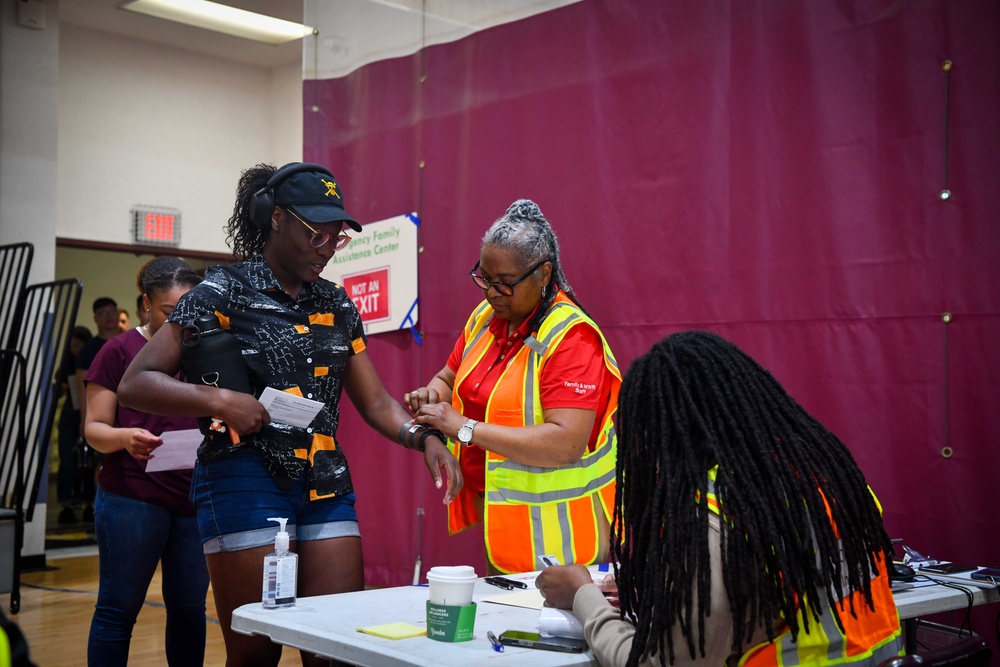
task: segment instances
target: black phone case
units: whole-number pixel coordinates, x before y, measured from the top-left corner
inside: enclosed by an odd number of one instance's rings
[[[980,568],[976,566],[965,565],[953,563],[946,564],[936,565],[922,567],[920,571],[928,572],[934,574],[955,574],[974,571]]]
[[[970,574],[971,578],[979,580],[989,581],[991,580],[1000,581],[1000,568],[984,568]]]
[[[586,643],[579,644],[569,643],[574,640],[564,640],[565,643],[557,641],[546,641],[545,637],[537,641],[505,636],[502,633],[499,639],[501,644],[509,646],[531,648],[535,649],[569,653],[580,653],[586,650]]]

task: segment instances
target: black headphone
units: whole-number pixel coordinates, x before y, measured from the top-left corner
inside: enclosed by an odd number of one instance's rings
[[[249,212],[250,218],[254,225],[263,232],[269,227],[271,218],[275,207],[274,190],[283,182],[294,174],[307,171],[327,174],[332,179],[334,178],[331,172],[324,166],[312,163],[289,163],[277,170],[267,182],[265,186],[253,194],[249,203]]]

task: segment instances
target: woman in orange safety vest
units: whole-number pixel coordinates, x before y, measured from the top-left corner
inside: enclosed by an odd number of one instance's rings
[[[404,401],[413,411],[416,424],[443,431],[460,463],[464,481],[463,490],[449,506],[449,529],[453,533],[483,522],[490,572],[520,572],[540,569],[538,556],[551,553],[564,563],[590,564],[607,558],[614,491],[616,441],[613,420],[621,378],[616,361],[600,329],[580,306],[562,271],[558,243],[550,225],[534,202],[519,199],[490,227],[482,241],[480,258],[470,274],[485,298],[471,314],[444,368],[425,386],[406,394]]]

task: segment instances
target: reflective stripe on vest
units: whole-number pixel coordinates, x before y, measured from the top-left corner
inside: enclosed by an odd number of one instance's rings
[[[786,627],[772,642],[765,642],[746,650],[738,663],[739,667],[754,667],[849,664],[858,667],[875,667],[885,660],[902,654],[903,644],[896,605],[892,596],[887,567],[883,566],[871,584],[874,612],[868,607],[862,590],[850,593],[857,619],[851,616],[850,600],[841,599],[836,602],[844,631],[840,630],[833,610],[822,603],[822,615],[817,619],[808,611],[809,632],[804,632],[807,622],[802,609],[808,610],[808,605],[797,604],[796,615],[800,631],[796,639],[792,637],[790,628]],[[709,510],[721,517],[715,486],[718,466],[709,470],[706,490]],[[696,502],[700,502],[700,492],[696,497]]]
[[[462,360],[476,344],[482,336],[489,332],[489,323],[493,316],[492,312],[489,312],[478,331],[472,338],[468,340],[463,351]],[[476,322],[484,316],[489,308],[489,303],[484,301],[474,312],[469,322]]]
[[[545,553],[559,553],[563,563],[593,563],[600,548],[594,502],[610,522],[615,480],[616,438],[613,422],[620,379],[618,367],[603,335],[594,323],[560,292],[539,329],[538,338],[527,337],[523,348],[511,358],[487,403],[485,422],[509,426],[522,426],[544,423],[539,391],[541,369],[544,361],[573,326],[588,324],[597,332],[602,342],[605,364],[612,375],[611,395],[605,414],[596,416],[602,424],[596,443],[575,463],[555,468],[521,465],[490,452],[486,453],[485,529],[487,552],[494,565],[503,571],[517,572],[537,569],[536,556]],[[456,389],[495,342],[488,329],[493,313],[485,302],[474,311],[465,328],[466,343],[455,383]],[[461,496],[449,506],[449,526],[452,532],[466,528],[470,521],[465,497]],[[453,391],[453,405],[462,412],[459,391]]]
[[[531,475],[527,488],[502,487],[498,484],[496,490],[490,492],[488,499],[494,502],[515,502],[531,504],[542,504],[567,500],[591,494],[615,479],[615,465],[616,435],[613,426],[608,433],[608,440],[598,449],[582,458],[577,462],[556,468],[523,465],[506,459],[489,457],[487,463],[489,473],[511,472]],[[553,488],[549,481],[543,482],[545,474],[556,477],[563,472],[572,473],[561,476],[565,478],[564,482],[571,482],[577,480],[584,482],[582,486],[566,486],[562,488]],[[588,470],[587,476],[578,475],[574,469]],[[593,471],[589,470],[595,466],[603,466]]]

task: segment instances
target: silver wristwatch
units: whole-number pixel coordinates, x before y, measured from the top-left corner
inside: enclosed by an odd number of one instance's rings
[[[471,445],[474,427],[480,422],[470,419],[458,430],[457,436],[458,440],[463,446],[467,446]]]

